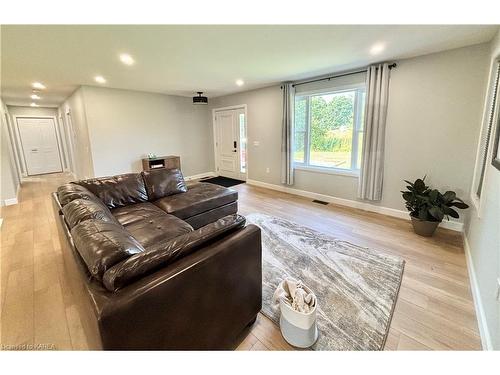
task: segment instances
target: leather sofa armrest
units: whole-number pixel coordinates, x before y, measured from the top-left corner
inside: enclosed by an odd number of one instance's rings
[[[219,239],[180,259],[176,263],[145,276],[135,282],[113,293],[106,291],[95,292],[92,298],[97,304],[97,315],[103,349],[152,349],[201,350],[234,348],[235,340],[247,324],[251,323],[261,309],[262,297],[262,253],[260,229],[254,225],[247,225]]]
[[[239,215],[229,215],[196,230],[155,245],[145,251],[138,253],[115,265],[105,272],[103,279],[103,285],[110,291],[115,291],[127,285],[145,275],[174,262],[179,259],[191,253],[200,247],[215,239],[236,229],[244,226],[246,219]]]

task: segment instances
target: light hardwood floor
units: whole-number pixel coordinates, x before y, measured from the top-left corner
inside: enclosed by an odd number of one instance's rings
[[[434,238],[423,238],[415,235],[407,221],[369,212],[333,205],[324,206],[312,203],[309,199],[243,184],[235,187],[239,192],[239,205],[241,214],[260,212],[283,217],[354,243],[401,256],[407,261],[402,284],[385,350],[453,350],[480,350],[480,341],[460,233],[439,229]],[[4,219],[1,231],[0,260],[1,306],[0,345],[4,350],[16,345],[44,345],[58,349],[87,349],[87,344],[71,294],[67,288],[66,277],[49,194],[70,178],[65,173],[31,178],[23,182],[18,205],[3,207],[1,214]],[[259,314],[257,322],[243,335],[239,350],[285,350],[292,349],[282,338],[278,328],[265,317]]]

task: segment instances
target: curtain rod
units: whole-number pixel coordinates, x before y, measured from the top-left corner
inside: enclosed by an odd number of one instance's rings
[[[320,78],[307,81],[301,82],[294,84],[292,84],[292,88],[293,87],[300,85],[326,80],[330,80],[334,78],[337,78],[345,76],[367,72],[367,68],[359,70],[348,72],[330,76],[328,77]],[[393,69],[393,68],[397,67],[397,63],[393,63],[389,65],[389,69]]]

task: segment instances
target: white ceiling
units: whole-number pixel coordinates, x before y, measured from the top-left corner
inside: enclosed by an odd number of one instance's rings
[[[38,81],[44,83],[46,87],[39,102],[40,106],[57,106],[80,85],[98,85],[92,77],[102,74],[107,80],[106,87],[128,89],[187,96],[191,96],[197,91],[203,91],[211,97],[267,86],[281,81],[299,79],[363,66],[375,61],[394,60],[490,41],[499,26],[358,26],[131,26],[99,26],[95,25],[65,26],[1,26],[1,95],[7,105],[30,105],[31,82]],[[131,54],[137,62],[132,66],[125,66],[118,60],[118,55],[125,52]],[[385,43],[386,49],[377,56],[370,55],[370,47],[376,43]],[[236,79],[243,79],[246,84],[241,87],[235,86]]]

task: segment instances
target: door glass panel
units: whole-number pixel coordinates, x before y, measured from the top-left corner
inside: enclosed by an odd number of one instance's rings
[[[247,160],[246,159],[246,146],[247,142],[246,135],[246,131],[245,116],[242,112],[242,114],[239,114],[239,124],[240,146],[240,173],[246,173]]]

